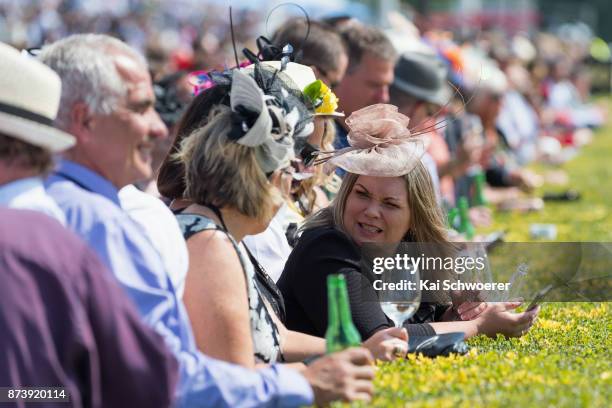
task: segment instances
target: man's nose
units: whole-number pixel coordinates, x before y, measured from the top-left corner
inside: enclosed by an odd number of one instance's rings
[[[389,86],[385,85],[382,90],[381,92],[381,96],[380,98],[382,103],[388,103],[389,101]]]
[[[151,119],[150,136],[154,139],[158,139],[162,140],[168,138],[168,129],[157,112],[153,110]]]
[[[379,103],[388,103],[390,99],[389,94],[389,87],[386,85],[381,87],[377,90],[376,97],[376,102]]]

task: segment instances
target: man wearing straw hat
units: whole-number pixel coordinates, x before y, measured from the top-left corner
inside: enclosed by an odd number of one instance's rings
[[[66,221],[60,209],[45,191],[42,178],[53,165],[52,154],[75,145],[74,137],[53,128],[61,97],[61,83],[57,74],[45,65],[0,42],[0,281],[0,325],[2,332],[0,339],[0,385],[14,388],[56,386],[57,401],[70,402],[77,406],[147,406],[168,407],[173,400],[178,371],[176,362],[160,337],[142,323],[133,306],[119,287],[107,278],[108,272],[97,257],[80,239],[56,221]],[[20,406],[20,394],[14,400]],[[127,383],[121,376],[130,377]]]
[[[341,398],[348,400],[370,398],[373,374],[371,353],[363,349],[353,349],[320,358],[300,373],[281,365],[274,365],[254,371],[209,358],[197,350],[188,316],[155,250],[140,229],[121,207],[117,195],[120,188],[151,175],[151,151],[153,139],[165,137],[167,131],[153,108],[154,95],[145,60],[123,42],[105,35],[85,34],[68,37],[44,48],[39,58],[61,75],[64,86],[61,107],[56,123],[77,137],[77,145],[67,152],[47,184],[48,189],[66,215],[69,227],[86,240],[105,262],[136,305],[143,320],[161,334],[179,362],[180,377],[177,393],[176,406],[297,406],[326,403]]]
[[[64,224],[64,215],[53,200],[45,192],[42,178],[51,168],[53,164],[52,154],[70,147],[75,143],[74,137],[52,126],[58,110],[61,93],[61,82],[57,74],[43,64],[28,57],[4,43],[0,43],[0,120],[0,206],[34,210],[42,212]]]

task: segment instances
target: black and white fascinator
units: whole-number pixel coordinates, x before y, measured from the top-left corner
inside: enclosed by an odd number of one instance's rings
[[[267,174],[271,173],[290,164],[290,160],[294,158],[293,145],[293,132],[298,118],[297,111],[293,114],[287,114],[282,105],[274,96],[266,95],[251,76],[239,69],[232,71],[230,98],[230,105],[232,112],[232,128],[228,136],[237,143],[256,149],[256,156],[261,169]]]

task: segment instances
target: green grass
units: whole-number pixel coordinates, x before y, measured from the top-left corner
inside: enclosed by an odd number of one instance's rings
[[[581,200],[572,203],[562,202],[547,202],[543,211],[524,214],[520,213],[499,213],[495,215],[495,222],[492,229],[501,229],[508,228],[507,241],[520,242],[529,241],[529,225],[533,223],[541,223],[556,224],[558,233],[557,241],[589,241],[612,242],[612,124],[596,131],[593,143],[583,148],[577,157],[560,167],[568,174],[570,181],[568,186],[559,187],[549,186],[543,186],[539,192],[548,191],[564,190],[570,188],[578,190],[581,195]],[[612,113],[612,98],[600,100],[608,106],[608,111]],[[537,171],[545,171],[550,169],[538,165]]]
[[[520,338],[507,339],[500,337],[493,339],[480,336],[470,341],[471,351],[468,355],[434,359],[413,356],[405,361],[381,364],[376,381],[376,393],[372,406],[456,407],[537,406],[607,406],[612,399],[612,373],[609,331],[612,325],[610,314],[612,308],[609,303],[594,304],[574,303],[570,304],[548,304],[544,307],[536,324],[528,334]]]
[[[575,407],[610,406],[612,399],[612,341],[610,334],[612,327],[612,303],[549,303],[544,304],[538,320],[530,332],[521,338],[507,339],[500,337],[492,339],[481,336],[470,340],[471,351],[468,355],[432,359],[411,356],[408,360],[380,364],[375,383],[375,397],[368,406],[461,407],[552,406]],[[495,229],[508,228],[507,241],[529,242],[529,224],[534,223],[550,223],[558,225],[558,241],[589,241],[612,242],[612,127],[608,126],[596,132],[594,143],[582,149],[578,156],[562,167],[570,176],[570,187],[581,191],[582,200],[570,203],[548,203],[543,211],[529,214],[509,213],[495,215]],[[601,100],[612,108],[612,98]],[[554,190],[549,185],[542,190]]]

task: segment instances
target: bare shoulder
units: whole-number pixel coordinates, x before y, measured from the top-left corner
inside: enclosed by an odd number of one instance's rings
[[[188,252],[189,250],[190,263],[195,266],[197,264],[203,263],[211,265],[219,265],[240,267],[240,262],[238,255],[234,246],[227,234],[222,231],[216,230],[206,230],[193,235],[187,242]]]
[[[234,280],[239,276],[244,276],[243,270],[238,253],[228,233],[210,225],[202,229],[202,217],[207,218],[209,223],[214,223],[213,219],[201,205],[193,204],[185,209],[183,221],[187,223],[186,229],[190,228],[193,232],[186,241],[189,254],[189,265],[188,280],[201,278],[210,279],[220,282]]]
[[[233,245],[228,235],[223,231],[215,229],[207,229],[199,232],[193,235],[186,241],[189,248],[192,247],[199,249],[200,251],[217,250],[229,249],[233,251]]]

